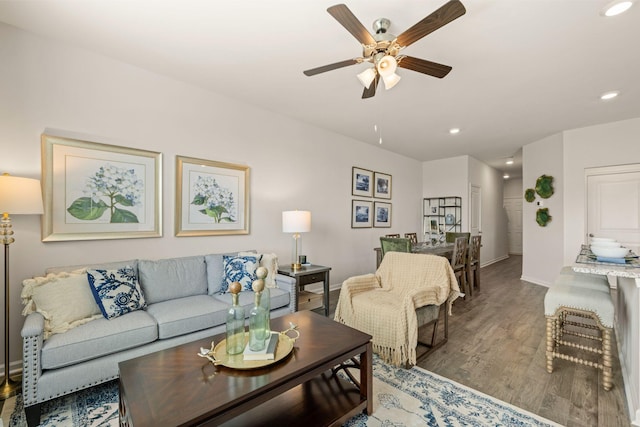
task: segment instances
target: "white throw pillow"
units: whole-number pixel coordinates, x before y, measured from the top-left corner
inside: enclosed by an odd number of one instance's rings
[[[46,339],[53,334],[64,332],[102,316],[100,309],[96,303],[89,285],[85,268],[69,272],[65,272],[24,280],[21,296],[24,307],[22,314],[27,315],[34,312],[38,312],[42,314],[45,320],[44,325],[44,338]]]
[[[259,257],[261,254],[261,258],[259,264],[260,267],[264,267],[268,270],[268,274],[265,280],[265,285],[270,288],[276,288],[277,286],[275,281],[275,277],[277,273],[278,269],[278,256],[274,253],[267,253],[259,254],[247,252],[241,252],[237,254],[240,256],[253,255]]]

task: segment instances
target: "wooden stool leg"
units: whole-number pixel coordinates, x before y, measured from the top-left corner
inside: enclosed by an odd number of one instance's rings
[[[611,343],[611,329],[605,327],[602,332],[602,340],[603,352],[603,386],[605,391],[611,390],[612,385],[612,376]]]
[[[546,320],[546,368],[548,373],[553,373],[553,354],[555,345],[556,325],[556,318],[552,317],[547,317]]]

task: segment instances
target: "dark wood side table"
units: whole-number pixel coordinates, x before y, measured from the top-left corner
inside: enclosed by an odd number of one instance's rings
[[[279,266],[278,273],[294,278],[296,281],[297,290],[304,290],[304,286],[314,283],[323,282],[323,288],[324,292],[323,297],[324,312],[325,316],[329,316],[329,310],[330,304],[329,300],[330,272],[331,268],[324,266],[311,264],[300,269],[292,269],[290,265],[284,266]]]

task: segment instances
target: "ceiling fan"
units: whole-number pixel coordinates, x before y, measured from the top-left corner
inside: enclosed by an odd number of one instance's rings
[[[329,7],[327,11],[361,43],[363,48],[362,56],[311,69],[304,71],[304,75],[311,76],[336,69],[365,62],[370,62],[374,66],[357,75],[365,88],[363,92],[362,99],[374,97],[381,76],[387,90],[394,86],[400,81],[400,76],[395,73],[397,66],[439,78],[444,78],[453,67],[401,54],[401,50],[466,13],[465,8],[459,0],[451,0],[402,33],[398,36],[387,33],[390,23],[389,19],[381,18],[375,21],[373,25],[375,35],[371,35],[345,4],[340,4]]]

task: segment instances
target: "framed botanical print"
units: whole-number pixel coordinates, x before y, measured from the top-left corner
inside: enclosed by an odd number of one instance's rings
[[[372,228],[373,205],[372,201],[360,200],[352,200],[352,211],[351,228]]]
[[[175,236],[229,235],[249,233],[249,176],[250,170],[248,166],[181,156],[176,156],[176,199]]]
[[[44,211],[42,233],[42,242],[61,241],[162,237],[161,200],[161,177],[162,153],[43,134],[41,138],[42,160],[42,179],[44,195]]]
[[[386,174],[378,172],[374,172],[374,187],[373,185],[374,192],[374,197],[376,198],[391,199],[391,195],[392,179],[391,175]]]
[[[391,227],[391,211],[392,207],[391,203],[381,202],[376,201],[374,204],[374,227]]]
[[[372,197],[373,193],[373,173],[372,171],[356,167],[352,167],[352,195],[356,196],[365,197]]]

